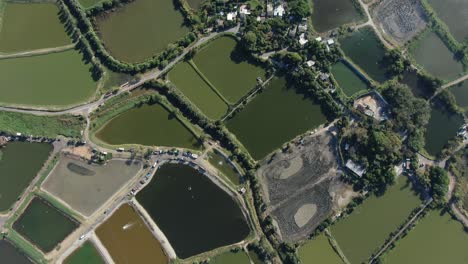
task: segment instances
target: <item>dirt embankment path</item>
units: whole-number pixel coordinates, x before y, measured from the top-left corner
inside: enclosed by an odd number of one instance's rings
[[[76,45],[73,43],[68,45],[57,47],[48,48],[35,50],[20,52],[16,53],[0,54],[0,59],[20,58],[24,57],[28,57],[48,54],[61,52],[73,49]]]
[[[374,2],[372,2],[368,4],[365,3],[361,0],[359,0],[360,5],[361,5],[365,12],[368,21],[362,24],[357,26],[356,29],[360,29],[360,28],[368,26],[372,27],[374,31],[380,40],[386,48],[390,50],[395,48],[392,44],[387,41],[383,36],[374,22],[370,13],[369,8],[369,6]]]

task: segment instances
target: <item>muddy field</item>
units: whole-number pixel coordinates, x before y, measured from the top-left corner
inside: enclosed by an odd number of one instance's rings
[[[411,39],[423,30],[426,26],[426,16],[423,8],[419,0],[382,0],[373,10],[373,16],[377,24],[385,34],[391,37],[397,44],[402,45]]]
[[[339,180],[341,173],[337,159],[337,139],[328,131],[324,131],[316,135],[309,135],[298,142],[294,142],[286,152],[278,153],[271,159],[264,162],[258,171],[258,175],[262,183],[265,198],[269,211],[278,225],[283,240],[294,242],[306,237],[324,220],[335,210],[337,210],[347,203],[348,199],[346,196],[351,193],[350,188]]]
[[[103,166],[91,164],[64,156],[62,158],[48,177],[42,186],[46,191],[56,196],[60,199],[85,216],[89,216],[99,208],[103,204],[121,187],[129,180],[138,173],[141,167],[141,162],[137,162],[129,163],[123,160],[112,160]]]

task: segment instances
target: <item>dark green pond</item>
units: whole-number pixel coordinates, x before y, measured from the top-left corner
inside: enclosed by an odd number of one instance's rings
[[[415,71],[407,71],[403,74],[403,78],[399,81],[403,84],[406,84],[411,90],[414,95],[418,97],[425,98],[427,99],[431,97],[432,93],[432,92],[428,86],[426,86],[422,80]]]
[[[456,60],[454,55],[436,33],[430,32],[426,32],[416,44],[411,49],[411,53],[418,64],[422,66],[428,73],[445,80],[451,80],[456,78],[463,70],[463,65]]]
[[[362,79],[346,64],[342,62],[338,62],[337,64],[333,65],[331,71],[335,79],[338,83],[341,89],[345,94],[346,96],[350,97],[359,92],[367,89],[368,87],[367,83]]]
[[[97,138],[109,144],[115,145],[128,144],[138,144],[150,146],[159,146],[180,147],[196,149],[199,148],[195,137],[174,115],[168,112],[165,108],[158,104],[147,105],[129,110],[117,116],[111,120],[102,128],[96,134]]]
[[[261,159],[284,143],[292,139],[296,136],[322,124],[326,122],[326,118],[323,114],[319,105],[314,103],[310,98],[306,98],[302,95],[297,93],[292,87],[287,87],[285,78],[273,78],[263,93],[258,95],[240,112],[227,122],[227,126],[236,136],[248,150],[254,159]]]
[[[425,148],[429,154],[433,155],[437,155],[441,151],[445,145],[450,139],[455,137],[459,128],[460,128],[464,121],[462,115],[452,114],[446,111],[442,107],[432,106],[431,116],[427,128],[425,140]]]
[[[41,198],[34,197],[24,212],[13,225],[14,230],[15,230],[24,237],[37,246],[44,252],[49,252],[53,249],[78,227],[78,223],[73,220]]]
[[[447,25],[452,35],[460,42],[465,41],[468,37],[468,1],[464,0],[427,0],[436,12],[437,16]]]
[[[32,264],[33,262],[29,260],[29,258],[21,252],[14,246],[8,241],[4,239],[0,239],[0,253],[1,263],[10,264]]]
[[[226,193],[205,176],[189,166],[177,164],[165,164],[159,168],[151,182],[137,194],[137,199],[150,215],[169,240],[176,252],[178,257],[185,258],[216,248],[242,241],[250,232],[244,216],[238,204]]]
[[[11,142],[6,145],[6,147],[0,148],[0,212],[8,210],[10,208],[40,170],[47,159],[52,149],[51,144],[37,143],[15,142]]]
[[[468,109],[468,81],[465,81],[463,82],[453,86],[450,88],[450,92],[455,96],[456,102],[459,107],[466,109]]]
[[[385,66],[382,64],[382,60],[385,54],[385,49],[372,29],[366,27],[355,32],[339,40],[342,49],[349,58],[369,75],[373,79],[378,82],[383,82],[387,80]]]
[[[359,13],[356,9],[351,0],[313,0],[313,7],[312,22],[316,31],[320,32],[324,32],[341,26],[342,25],[358,21],[361,17]]]

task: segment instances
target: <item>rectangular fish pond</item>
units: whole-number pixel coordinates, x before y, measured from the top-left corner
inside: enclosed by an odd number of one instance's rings
[[[34,263],[29,259],[29,257],[22,252],[10,242],[8,240],[4,239],[0,239],[0,252],[1,262],[4,263],[9,264],[7,263],[16,264],[30,264]]]
[[[13,229],[15,230],[33,244],[46,253],[51,251],[79,226],[79,223],[71,217],[60,211],[42,198],[36,196],[31,201],[21,216],[13,223]]]
[[[435,11],[437,15],[448,27],[450,32],[454,37],[457,41],[462,42],[467,40],[468,36],[468,21],[467,17],[468,11],[468,1],[464,0],[427,0],[430,5]]]
[[[339,264],[343,262],[339,256],[335,251],[329,241],[326,235],[322,234],[318,236],[307,242],[299,248],[298,253],[300,259],[302,264],[312,264],[316,263],[331,264]]]
[[[335,224],[331,228],[331,232],[344,254],[351,263],[358,263],[365,262],[382,245],[389,236],[391,232],[395,231],[407,218],[413,210],[419,206],[422,202],[414,192],[410,183],[405,176],[400,176],[397,180],[396,184],[390,187],[382,197],[373,196],[369,197],[348,216]]]
[[[24,190],[36,176],[46,161],[52,150],[52,145],[43,143],[30,143],[17,141],[15,142],[9,142],[4,148],[0,147],[0,212],[6,211],[13,205]]]
[[[339,39],[340,46],[344,53],[371,78],[378,82],[383,82],[387,80],[386,68],[383,63],[383,59],[385,54],[385,48],[371,28],[365,27]]]
[[[152,218],[168,239],[175,251],[178,257],[183,259],[223,246],[239,242],[246,238],[250,231],[246,218],[238,203],[232,197],[206,176],[188,165],[176,164],[164,164],[156,171],[155,175],[149,184],[137,194],[136,198]]]
[[[340,88],[347,97],[351,97],[357,93],[367,90],[369,88],[366,80],[363,80],[363,77],[358,75],[360,73],[355,73],[353,69],[348,65],[344,62],[339,62],[333,66],[331,71]]]
[[[195,149],[199,149],[200,147],[196,138],[187,127],[163,106],[159,104],[149,105],[146,104],[140,107],[133,108],[118,115],[113,118],[97,131],[96,136],[99,140],[111,145],[136,144],[151,146],[157,146],[180,147]]]
[[[189,28],[185,26],[184,18],[180,10],[176,6],[172,0],[136,0],[117,8],[111,12],[101,15],[96,19],[98,32],[103,41],[104,45],[115,58],[121,60],[128,62],[141,62],[166,49],[169,44],[177,41],[189,32]]]
[[[324,32],[341,26],[350,23],[356,22],[362,19],[362,17],[355,6],[352,0],[312,0],[313,5],[312,12],[312,22],[315,30],[319,32]]]
[[[168,259],[163,250],[160,243],[153,235],[137,212],[129,204],[123,204],[106,222],[97,228],[96,233],[99,238],[108,251],[115,263],[150,263],[147,261],[151,259],[151,263],[164,264],[168,263]]]
[[[454,95],[457,105],[462,108],[466,110],[468,110],[468,81],[464,81],[449,88],[449,91]]]
[[[62,262],[65,264],[105,264],[105,262],[99,252],[93,244],[92,242],[88,241],[87,240],[84,244],[77,249],[68,257]]]
[[[311,98],[304,97],[304,95],[297,93],[294,87],[288,87],[285,79],[277,77],[272,79],[263,92],[257,95],[243,110],[238,113],[226,123],[227,128],[237,137],[250,153],[254,159],[258,160],[263,158],[269,153],[282,146],[281,145],[299,135],[326,122],[326,118],[322,111],[320,106],[314,102]]]
[[[468,233],[464,230],[462,225],[451,217],[449,213],[435,210],[428,213],[423,219],[419,220],[414,229],[409,232],[405,237],[398,241],[395,247],[385,257],[383,263],[388,264],[413,263],[435,264],[446,263],[468,263]]]
[[[35,3],[29,3],[25,1],[21,4],[18,0],[18,3],[12,2],[7,2],[3,15],[0,27],[0,52],[11,53],[37,49],[52,48],[71,44],[71,40],[66,33],[64,25],[59,21],[59,9],[53,2]]]

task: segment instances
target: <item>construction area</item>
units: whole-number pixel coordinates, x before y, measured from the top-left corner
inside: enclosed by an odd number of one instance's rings
[[[321,222],[347,204],[353,194],[352,188],[340,180],[341,171],[338,160],[337,143],[333,125],[319,132],[302,137],[291,143],[287,149],[275,155],[269,160],[264,161],[257,173],[262,184],[266,202],[268,206],[267,212],[271,214],[279,230],[279,234],[284,241],[295,242],[306,238]]]
[[[396,43],[394,44],[402,45],[420,33],[426,27],[427,21],[426,15],[422,6],[419,0],[382,0],[373,10],[372,15],[377,24],[385,35],[389,36]]]

